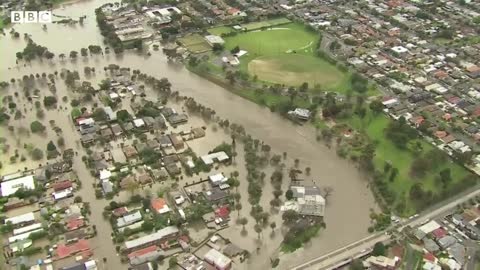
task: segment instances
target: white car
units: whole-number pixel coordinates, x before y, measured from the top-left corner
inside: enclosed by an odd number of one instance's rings
[[[174,197],[174,198],[176,205],[181,205],[185,200],[185,199],[182,195],[178,195]]]

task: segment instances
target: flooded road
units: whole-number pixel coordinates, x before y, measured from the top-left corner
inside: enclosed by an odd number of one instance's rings
[[[67,6],[62,10],[55,11],[56,14],[77,16],[88,15],[84,26],[49,25],[47,31],[43,31],[40,25],[31,24],[15,26],[15,30],[21,34],[19,39],[12,39],[9,34],[0,38],[0,51],[2,55],[0,70],[0,80],[10,81],[11,78],[20,78],[25,74],[58,71],[63,68],[79,70],[82,75],[84,66],[94,66],[100,74],[105,66],[112,63],[138,70],[156,77],[167,77],[173,85],[173,90],[179,91],[181,95],[192,97],[198,102],[215,110],[217,115],[244,126],[248,133],[272,146],[272,151],[278,153],[287,152],[289,159],[299,158],[302,167],[309,166],[318,186],[332,186],[334,191],[328,202],[325,219],[328,227],[300,253],[281,256],[280,268],[285,269],[331,251],[361,238],[367,235],[367,228],[370,224],[369,213],[370,209],[375,207],[374,199],[365,181],[355,167],[348,162],[337,157],[336,153],[316,141],[315,129],[309,125],[303,126],[295,125],[268,110],[238,96],[190,72],[181,66],[169,63],[160,52],[155,52],[149,57],[129,52],[119,58],[114,55],[96,56],[85,59],[79,58],[75,63],[68,60],[51,62],[46,60],[33,62],[27,66],[15,64],[15,53],[25,48],[24,33],[29,33],[35,42],[48,48],[58,56],[61,52],[68,55],[71,50],[79,51],[83,47],[94,44],[104,45],[95,24],[94,9],[108,0],[95,0],[82,2]],[[93,181],[79,159],[75,161],[75,166],[82,178],[87,178],[83,191],[87,197],[90,188],[89,181]],[[270,261],[267,253],[252,257],[252,263],[255,269],[269,268]],[[93,198],[92,203],[92,220],[102,219],[101,214],[105,201],[97,203]],[[109,241],[109,235],[103,235],[101,240]],[[97,225],[100,236],[104,230]],[[279,240],[272,244],[278,245]]]

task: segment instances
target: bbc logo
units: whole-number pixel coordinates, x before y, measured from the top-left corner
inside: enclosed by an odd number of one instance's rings
[[[22,24],[23,23],[52,23],[52,15],[51,11],[12,11],[11,14],[11,23],[18,23]]]

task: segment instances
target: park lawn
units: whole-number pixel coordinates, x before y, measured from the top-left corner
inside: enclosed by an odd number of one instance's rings
[[[237,46],[242,50],[246,50],[248,54],[240,58],[240,70],[257,76],[259,80],[271,83],[278,83],[295,86],[300,86],[303,82],[307,82],[311,85],[320,84],[327,90],[346,93],[351,88],[348,74],[341,71],[334,65],[315,55],[315,50],[319,41],[319,34],[315,32],[307,30],[304,25],[296,23],[289,23],[275,28],[271,30],[253,31],[239,34],[225,38],[225,46],[229,51]]]
[[[466,176],[470,174],[465,168],[455,163],[449,159],[445,162],[436,166],[422,179],[415,179],[410,176],[410,168],[412,163],[418,155],[408,150],[398,148],[389,140],[384,136],[384,130],[392,120],[383,114],[373,116],[370,110],[366,117],[362,120],[355,116],[347,121],[351,126],[358,130],[365,132],[372,141],[377,142],[377,145],[375,153],[374,162],[376,169],[382,171],[386,161],[391,162],[392,166],[398,168],[399,173],[393,182],[386,181],[390,190],[396,193],[397,203],[404,193],[407,207],[404,214],[409,215],[416,212],[415,206],[408,200],[408,196],[411,186],[415,183],[419,181],[423,184],[425,190],[429,190],[435,193],[441,192],[440,186],[435,179],[439,174],[440,171],[446,168],[450,168],[452,180],[451,185],[462,180]],[[423,149],[422,153],[426,153],[435,147],[421,139],[417,140],[422,143]]]

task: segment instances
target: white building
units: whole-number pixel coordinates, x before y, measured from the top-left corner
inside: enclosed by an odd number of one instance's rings
[[[9,221],[12,225],[17,225],[25,223],[31,223],[35,221],[35,217],[33,212],[29,212],[31,213],[28,213],[17,216],[10,218],[5,219],[5,223],[6,225]]]
[[[216,269],[221,270],[229,269],[231,267],[232,261],[231,259],[226,256],[222,253],[212,248],[204,255],[204,260],[213,265]]]
[[[117,228],[120,228],[125,226],[130,225],[137,222],[142,220],[142,216],[139,210],[135,212],[131,213],[117,219]]]
[[[223,151],[219,151],[221,152],[212,153],[207,155],[201,156],[202,161],[207,165],[210,165],[214,163],[215,161],[222,162],[229,159],[228,155]]]
[[[205,39],[209,45],[213,47],[216,44],[222,45],[226,42],[219,36],[213,35],[209,35],[205,36]]]
[[[35,184],[33,175],[29,175],[7,181],[1,182],[0,185],[1,196],[4,197],[12,195],[18,190],[22,188],[27,190],[31,190],[35,189]]]
[[[326,201],[321,195],[320,189],[316,186],[291,186],[290,189],[293,193],[293,197],[296,198],[296,201],[287,201],[281,208],[282,211],[293,210],[297,212],[302,215],[319,216],[324,216],[325,212],[325,207]]]
[[[212,186],[220,186],[222,184],[226,183],[228,179],[228,177],[226,177],[221,173],[216,173],[218,174],[210,175],[209,178],[210,182]]]

